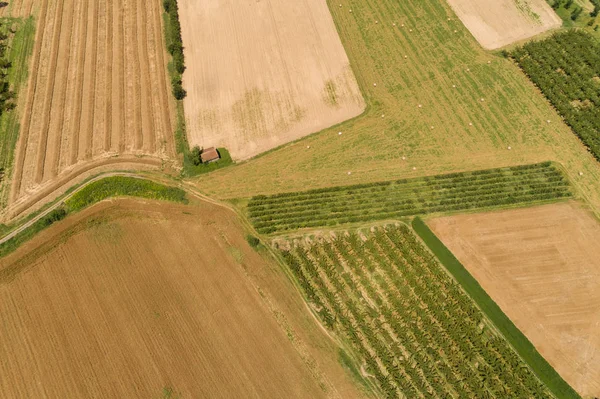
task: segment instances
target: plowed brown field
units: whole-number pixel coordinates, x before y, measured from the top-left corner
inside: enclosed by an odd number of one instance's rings
[[[319,328],[278,265],[262,257],[248,245],[235,213],[205,203],[188,206],[121,200],[116,202],[103,202],[48,229],[15,253],[0,261],[0,359],[0,390],[3,398],[176,398],[255,397],[289,398],[356,397],[359,393],[337,361],[336,347]]]
[[[72,0],[23,0],[12,2],[4,12],[23,13],[34,11],[38,20],[35,45],[30,67],[29,86],[24,96],[20,137],[16,152],[10,202],[22,201],[51,186],[60,178],[88,168],[90,164],[114,156],[141,155],[164,159],[172,156],[174,151],[172,135],[172,108],[166,73],[166,55],[162,29],[162,6],[160,0],[116,0],[112,1]]]
[[[191,145],[227,147],[234,159],[246,159],[265,151],[349,119],[361,113],[365,106],[350,64],[325,1],[300,1],[280,0],[258,1],[190,0],[179,0],[187,69],[184,75],[184,86],[188,93],[184,101],[188,137]]]
[[[573,202],[539,207],[482,214],[446,217],[429,221],[429,225],[514,323],[529,339],[546,359],[573,388],[586,397],[600,397],[600,301],[600,259],[597,254],[600,240],[600,222],[589,212]]]

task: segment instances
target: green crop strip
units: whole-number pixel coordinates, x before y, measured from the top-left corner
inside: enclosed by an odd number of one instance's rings
[[[574,391],[539,353],[532,344],[504,313],[480,285],[476,280],[420,218],[415,218],[412,224],[413,228],[434,254],[487,316],[510,343],[540,379],[557,398],[581,398],[578,394]]]
[[[384,397],[527,398],[553,397],[548,390],[500,334],[495,330],[475,304],[405,224],[398,224],[361,231],[338,234],[334,237],[289,241],[280,247],[280,253],[310,305],[326,326],[349,344],[359,360],[363,376],[376,383]]]
[[[70,212],[74,212],[82,209],[92,204],[111,197],[127,196],[157,200],[180,202],[186,202],[186,193],[181,189],[167,186],[148,180],[130,177],[116,176],[99,180],[88,185],[79,191],[70,198],[65,201],[66,209]]]
[[[337,187],[300,192],[279,194],[271,196],[256,196],[249,201],[248,208],[249,217],[258,232],[265,234],[277,233],[299,229],[342,225],[340,224],[380,220],[393,219],[409,216],[529,204],[566,198],[572,195],[566,178],[552,163],[546,162],[538,164],[435,176],[384,182]]]

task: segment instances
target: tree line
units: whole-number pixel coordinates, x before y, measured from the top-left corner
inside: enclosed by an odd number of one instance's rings
[[[186,96],[186,92],[182,84],[182,75],[186,69],[185,64],[184,49],[183,45],[177,0],[163,0],[163,6],[168,17],[166,31],[167,48],[173,59],[173,67],[176,73],[172,74],[172,88],[174,96],[177,100],[181,100]]]

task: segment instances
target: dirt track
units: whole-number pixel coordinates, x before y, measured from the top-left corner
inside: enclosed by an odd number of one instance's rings
[[[160,159],[172,157],[174,153],[172,130],[172,106],[167,82],[165,50],[162,31],[161,1],[121,0],[102,2],[87,0],[38,0],[33,7],[38,19],[34,51],[30,63],[29,85],[25,96],[20,137],[16,153],[12,184],[10,203],[26,200],[65,176],[107,157],[125,154],[142,155]],[[22,6],[17,1],[5,10],[13,14],[28,8],[29,0],[22,0]]]
[[[336,349],[317,328],[298,295],[289,295],[291,287],[277,265],[268,263],[248,246],[235,214],[206,203],[188,206],[121,200],[116,202],[103,202],[50,228],[15,253],[0,261],[0,301],[5,322],[0,324],[0,355],[4,360],[0,365],[0,387],[5,397],[163,397],[165,389],[170,388],[182,397],[357,397],[356,389],[337,362]]]
[[[427,221],[434,231],[545,358],[570,385],[581,394],[587,396],[600,396],[600,291],[600,259],[597,254],[600,240],[600,222],[578,204],[569,203],[482,214],[447,217]]]
[[[553,28],[559,28],[562,24],[562,20],[551,8],[545,0],[447,0],[450,5],[464,24],[485,49],[496,49],[531,37]]]
[[[280,0],[258,1],[204,0],[179,0],[187,69],[184,75],[184,86],[188,93],[184,103],[189,141],[202,147],[221,146],[228,148],[234,159],[246,159],[272,148],[349,119],[361,113],[365,106],[347,57],[325,1],[296,1]]]

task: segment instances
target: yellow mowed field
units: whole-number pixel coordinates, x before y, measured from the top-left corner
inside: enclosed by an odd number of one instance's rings
[[[195,0],[180,0],[179,5],[187,68],[184,74],[184,87],[188,93],[184,101],[188,139],[191,145],[226,147],[235,160],[246,159],[278,146],[344,121],[360,114],[365,106],[353,73],[325,2],[276,0],[263,1]]]
[[[4,398],[76,398],[251,397],[344,398],[361,396],[337,360],[337,347],[322,332],[281,270],[273,261],[267,261],[247,244],[235,214],[213,205],[182,206],[121,200],[115,203],[103,202],[51,228],[7,258],[0,260],[0,359],[0,389]]]
[[[583,396],[600,396],[600,335],[598,331],[600,324],[600,260],[598,256],[598,243],[600,239],[600,223],[591,213],[576,202],[554,204],[527,209],[503,211],[472,215],[461,215],[429,220],[427,224],[470,272],[492,298],[546,359],[569,384]]]
[[[591,203],[595,212],[600,213],[600,166],[525,75],[510,61],[483,50],[444,1],[392,0],[371,1],[347,0],[328,2],[343,43],[369,107],[364,115],[239,165],[202,176],[196,180],[204,192],[222,198],[230,198],[395,179],[533,163],[550,160],[562,164],[576,188],[576,192]]]
[[[479,0],[447,0],[450,5],[460,19],[483,47],[487,49],[495,49],[506,46],[515,42],[521,41],[551,29],[558,28],[562,25],[562,19],[556,14],[545,0],[499,0],[495,1]]]
[[[162,29],[162,2],[158,0],[121,0],[102,2],[87,0],[23,0],[7,6],[6,12],[21,14],[26,10],[33,11],[37,21],[35,44],[29,71],[29,85],[23,92],[19,109],[22,114],[19,142],[16,151],[9,207],[24,204],[48,189],[58,185],[61,179],[82,173],[93,165],[103,164],[111,157],[134,163],[155,164],[174,155],[172,116],[173,105],[166,70],[166,54]]]

